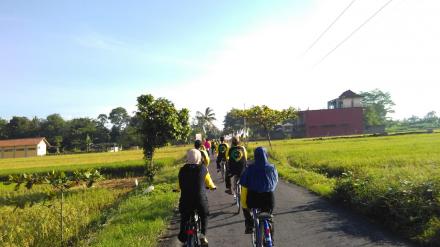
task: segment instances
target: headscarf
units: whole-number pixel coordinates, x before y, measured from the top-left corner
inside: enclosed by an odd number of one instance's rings
[[[189,164],[200,164],[201,160],[201,154],[199,150],[195,149],[191,149],[187,152],[186,163]]]
[[[276,169],[273,165],[268,162],[268,157],[267,150],[262,147],[257,147],[254,152],[254,156],[255,162],[247,167],[240,180],[240,184],[246,187],[250,190],[255,191],[259,193],[266,192],[271,192],[275,190],[278,180],[278,174]]]

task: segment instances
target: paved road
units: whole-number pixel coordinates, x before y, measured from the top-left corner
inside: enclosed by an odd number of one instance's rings
[[[274,210],[275,220],[275,246],[298,247],[328,246],[328,247],[351,246],[412,246],[388,233],[383,229],[370,223],[364,218],[330,203],[300,187],[280,181],[275,194],[276,206]],[[251,235],[244,235],[244,218],[242,213],[236,215],[236,207],[233,203],[233,198],[224,192],[225,186],[220,177],[215,171],[215,163],[211,163],[210,168],[211,174],[218,190],[208,192],[208,196],[210,211],[207,236],[210,247],[251,246]],[[179,227],[178,214],[172,220],[167,232],[160,241],[159,247],[182,246],[176,238]]]

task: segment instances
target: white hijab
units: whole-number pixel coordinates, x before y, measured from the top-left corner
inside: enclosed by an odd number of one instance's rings
[[[199,150],[195,149],[192,149],[187,152],[186,164],[200,164],[201,160],[201,152]]]

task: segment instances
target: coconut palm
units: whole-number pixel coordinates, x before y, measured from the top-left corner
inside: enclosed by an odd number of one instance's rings
[[[198,122],[198,124],[203,130],[204,134],[206,134],[206,129],[212,126],[213,126],[213,121],[215,121],[216,120],[215,115],[212,108],[208,107],[207,107],[203,113],[199,111],[196,112],[196,118]]]

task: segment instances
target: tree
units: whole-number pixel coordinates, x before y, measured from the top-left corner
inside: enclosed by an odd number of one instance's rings
[[[159,98],[155,99],[152,95],[148,94],[149,95],[142,95],[137,98],[137,105],[138,109],[136,115],[141,122],[139,130],[141,134],[143,143],[144,157],[146,161],[146,177],[148,182],[152,183],[155,175],[160,167],[154,165],[153,160],[155,149],[164,146],[173,141],[185,140],[189,134],[188,111],[187,109],[177,110],[172,102],[164,98]]]
[[[211,108],[209,107],[207,107],[203,113],[199,111],[196,112],[196,117],[198,124],[201,128],[202,129],[204,134],[206,135],[207,131],[208,128],[212,126],[213,126],[213,121],[216,121],[215,114]]]
[[[66,123],[64,119],[58,114],[52,114],[48,116],[47,116],[45,121],[42,122],[42,135],[47,139],[50,144],[56,147],[56,152],[59,153],[62,145],[63,139],[64,134],[65,136],[66,128]]]
[[[242,110],[237,109],[233,108],[228,112],[227,113],[223,122],[224,123],[224,127],[223,132],[226,133],[231,133],[235,134],[241,131],[245,128],[244,123],[245,122],[243,117]]]
[[[98,123],[99,123],[103,126],[105,126],[108,122],[109,120],[106,114],[102,114],[98,115],[97,119]]]
[[[129,123],[130,119],[130,117],[127,112],[125,108],[121,107],[117,107],[111,111],[108,117],[108,118],[113,125],[117,127],[120,131]]]
[[[361,92],[360,96],[363,96],[362,103],[365,108],[364,113],[364,120],[365,124],[370,126],[377,125],[382,125],[386,123],[387,119],[387,113],[394,113],[394,110],[392,108],[395,104],[391,99],[391,95],[387,92],[383,92],[379,89],[375,89],[369,92]]]
[[[276,125],[281,123],[289,119],[295,119],[297,115],[296,110],[292,107],[282,110],[281,111],[269,108],[268,106],[263,105],[261,106],[255,106],[249,109],[243,110],[238,110],[241,117],[245,117],[251,127],[262,127],[266,134],[267,139],[271,148],[272,148],[270,136],[270,131],[273,130]]]
[[[0,139],[6,139],[8,138],[7,131],[7,126],[8,122],[5,120],[1,118],[0,119]]]
[[[27,117],[23,117],[16,116],[12,117],[7,125],[7,132],[8,138],[14,139],[15,138],[23,138],[30,137],[29,134],[30,130],[31,122]]]

